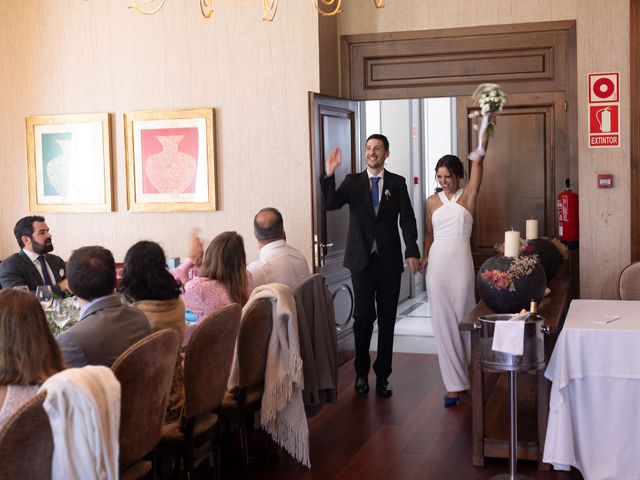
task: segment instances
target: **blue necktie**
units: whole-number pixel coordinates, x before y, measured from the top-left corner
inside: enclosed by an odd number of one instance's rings
[[[45,259],[43,255],[41,255],[37,257],[37,258],[40,263],[42,272],[43,280],[44,278],[45,285],[53,285],[53,283],[51,277],[49,273]]]
[[[379,205],[379,194],[378,183],[380,179],[379,177],[371,177],[372,186],[371,191],[371,198],[374,209],[377,209]]]

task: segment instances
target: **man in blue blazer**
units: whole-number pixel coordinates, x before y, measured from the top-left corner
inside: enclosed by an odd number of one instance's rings
[[[369,392],[368,377],[370,366],[369,350],[374,321],[378,319],[378,340],[377,357],[373,367],[376,377],[376,393],[384,398],[392,395],[392,389],[388,381],[391,371],[394,331],[402,272],[404,268],[398,225],[399,221],[405,245],[405,261],[413,273],[418,272],[420,255],[417,243],[417,230],[415,217],[408,193],[405,179],[384,169],[384,164],[389,155],[389,143],[385,135],[375,134],[367,138],[366,153],[367,169],[360,173],[347,175],[341,185],[336,189],[334,173],[342,161],[340,148],[333,150],[326,162],[325,174],[320,181],[326,210],[334,210],[348,204],[350,212],[344,266],[351,271],[354,294],[354,332],[356,351],[355,365],[356,375],[355,391],[362,396]]]
[[[50,284],[53,292],[60,295],[67,289],[67,285],[64,259],[50,253],[53,249],[52,238],[44,217],[34,215],[21,218],[14,227],[14,234],[21,251],[10,256],[0,263],[0,284],[2,288],[9,288],[15,286],[26,285],[32,291],[36,290],[36,286]]]

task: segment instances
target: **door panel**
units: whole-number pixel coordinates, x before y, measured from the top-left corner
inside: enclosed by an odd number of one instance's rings
[[[349,270],[343,267],[349,216],[348,208],[327,212],[324,207],[318,181],[325,172],[325,158],[333,148],[340,147],[343,153],[343,161],[335,173],[337,186],[347,174],[355,172],[359,164],[358,129],[359,119],[357,102],[310,93],[312,180],[313,242],[314,272],[320,273],[325,277],[328,287],[333,294],[337,328],[339,363],[344,363],[355,355],[355,348],[353,334],[353,290]]]
[[[509,102],[498,116],[495,134],[490,140],[489,150],[485,160],[483,180],[477,202],[471,243],[476,269],[488,258],[497,254],[493,245],[504,242],[504,231],[512,228],[519,231],[524,239],[526,218],[535,218],[539,220],[540,235],[550,237],[556,235],[556,196],[562,190],[564,179],[569,176],[569,160],[565,142],[566,134],[564,93],[541,93],[537,94],[514,94],[509,97]],[[462,133],[459,137],[458,148],[461,157],[477,145],[477,134],[466,114],[476,110],[469,97],[459,97],[458,102],[458,124]]]

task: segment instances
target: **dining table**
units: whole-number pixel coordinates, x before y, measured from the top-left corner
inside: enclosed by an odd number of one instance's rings
[[[571,301],[563,329],[558,338],[545,373],[546,377],[552,382],[543,459],[557,470],[568,470],[574,466],[588,480],[623,479],[640,479],[640,301],[602,300],[579,299]]]

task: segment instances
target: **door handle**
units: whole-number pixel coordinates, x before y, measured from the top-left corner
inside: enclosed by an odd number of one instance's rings
[[[313,243],[313,247],[314,267],[317,268],[324,266],[324,261],[325,249],[329,247],[333,246],[333,243],[329,243],[327,244],[319,242],[317,233],[316,235],[315,233]]]

